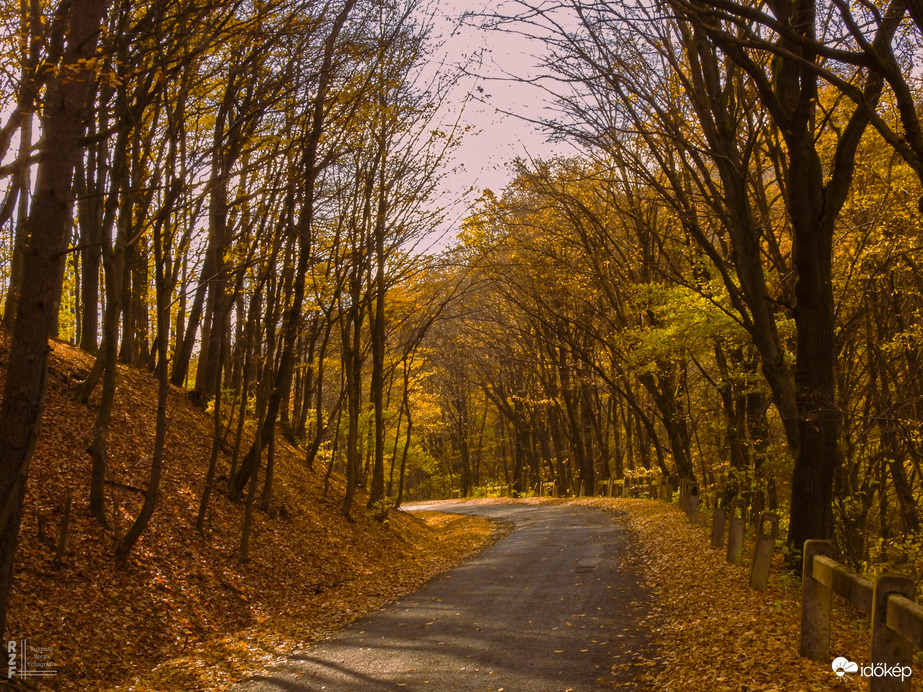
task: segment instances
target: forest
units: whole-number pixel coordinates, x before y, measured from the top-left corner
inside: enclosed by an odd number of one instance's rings
[[[168,0],[110,3],[103,0],[25,0],[0,4],[0,277],[8,370],[0,413],[0,631],[4,624],[32,452],[40,429],[50,337],[93,354],[94,366],[72,395],[94,409],[91,475],[75,507],[117,534],[113,561],[125,562],[157,508],[170,387],[180,387],[215,420],[212,450],[193,524],[201,530],[213,492],[266,512],[272,502],[276,435],[301,446],[304,473],[345,475],[341,513],[358,513],[357,488],[367,509],[382,517],[409,498],[468,497],[497,482],[524,496],[553,479],[565,493],[593,492],[596,481],[655,473],[696,482],[707,505],[743,498],[754,513],[770,508],[781,513],[793,561],[806,538],[834,538],[845,562],[866,572],[899,567],[923,576],[920,498],[923,487],[923,228],[923,128],[920,117],[923,6],[916,0],[804,0],[506,3],[490,16],[465,16],[461,21],[531,39],[542,51],[533,86],[546,92],[554,116],[520,115],[573,147],[574,155],[513,161],[513,182],[472,200],[450,246],[436,250],[429,239],[447,222],[444,181],[467,128],[449,113],[465,105],[452,86],[466,68],[440,61],[434,28],[438,7],[419,0]],[[159,382],[157,428],[145,491],[134,507],[109,503],[110,422],[120,363],[151,372]]]

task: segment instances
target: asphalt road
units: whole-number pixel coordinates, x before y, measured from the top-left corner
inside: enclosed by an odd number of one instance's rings
[[[359,691],[368,692],[407,690],[538,692],[575,692],[610,689],[613,682],[630,682],[641,652],[648,643],[647,633],[639,623],[646,609],[646,595],[634,576],[620,565],[627,546],[627,532],[610,516],[588,508],[557,505],[492,504],[453,504],[431,507],[439,511],[472,514],[514,522],[515,530],[508,536],[452,570],[436,577],[420,590],[358,621],[349,629],[310,648],[272,672],[236,685],[233,692]]]

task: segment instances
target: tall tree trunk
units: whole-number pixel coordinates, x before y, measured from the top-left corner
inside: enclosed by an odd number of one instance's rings
[[[673,366],[668,363],[660,363],[658,375],[646,374],[640,378],[654,401],[661,416],[661,420],[666,431],[678,476],[683,479],[695,480],[695,474],[690,456],[690,437],[686,415],[682,402],[674,390],[676,375],[671,371]]]
[[[313,438],[306,450],[306,463],[309,469],[313,471],[313,467],[316,456],[334,418],[339,416],[340,409],[345,392],[341,389],[337,403],[329,414],[328,421],[324,421],[323,395],[324,389],[324,366],[327,348],[332,328],[332,322],[327,318],[323,338],[317,358],[315,381],[315,422],[313,428]]]
[[[391,497],[393,493],[393,487],[394,475],[396,468],[396,463],[400,441],[400,435],[407,398],[406,390],[402,396],[401,404],[399,408],[391,454],[391,460],[389,470],[389,474],[385,492],[387,497]]]
[[[4,312],[4,322],[8,330],[12,330],[22,289],[24,255],[26,250],[29,207],[30,167],[27,163],[32,144],[32,116],[25,118],[20,128],[20,160],[12,177],[11,183],[17,197],[17,220],[10,271],[9,287]]]
[[[100,376],[104,380],[93,428],[93,437],[90,448],[92,459],[89,499],[89,511],[102,526],[108,526],[105,503],[105,485],[108,463],[106,438],[114,402],[117,378],[119,337],[119,318],[121,313],[126,269],[125,263],[127,239],[131,228],[134,206],[129,199],[124,199],[122,193],[127,183],[128,170],[125,158],[128,147],[129,133],[128,128],[119,134],[114,147],[115,152],[110,184],[110,191],[100,233],[106,295],[107,299],[103,317],[103,333],[101,346],[92,370],[78,392],[78,399],[86,404]],[[118,215],[114,244],[112,238],[115,223]]]
[[[213,437],[206,477],[195,526],[199,534],[204,534],[205,521],[211,493],[213,489],[216,473],[218,460],[222,444],[222,425],[221,421],[222,403],[221,387],[215,393],[213,408]],[[219,365],[223,364],[224,358],[224,347],[219,355]]]
[[[406,441],[403,449],[400,468],[397,498],[395,504],[396,507],[400,507],[403,501],[403,497],[406,474],[406,467],[411,440],[413,423],[411,410],[409,406],[406,411],[407,417]]]
[[[387,209],[386,194],[384,187],[385,169],[384,144],[382,143],[379,154],[381,159],[380,172],[381,181],[374,234],[375,238],[376,268],[375,285],[376,289],[374,317],[372,321],[372,358],[371,393],[373,402],[375,431],[374,442],[374,463],[368,505],[369,509],[384,498],[384,456],[385,436],[384,397],[385,343],[386,336],[385,323],[385,265],[386,261],[384,240]]]
[[[325,42],[323,60],[319,74],[318,86],[312,106],[311,126],[304,155],[305,199],[298,225],[298,261],[294,281],[292,303],[284,318],[282,329],[283,347],[274,386],[265,419],[257,422],[262,429],[274,429],[282,398],[288,394],[293,373],[294,347],[303,306],[312,245],[311,235],[315,210],[315,185],[318,174],[318,151],[321,138],[325,128],[325,109],[329,88],[333,78],[333,59],[338,37],[357,0],[347,0],[335,19]],[[238,497],[259,464],[264,442],[260,438],[259,447],[255,441],[232,480],[233,494]]]
[[[568,424],[571,446],[577,466],[579,476],[578,480],[584,483],[586,493],[592,493],[595,483],[595,474],[591,463],[588,459],[584,443],[583,427],[579,414],[577,398],[574,394],[574,386],[572,382],[571,367],[566,361],[567,357],[563,346],[560,348],[558,368],[561,385],[560,389],[564,404],[564,410]]]
[[[208,283],[206,278],[214,272],[209,253],[203,262],[202,277],[196,289],[184,331],[177,330],[177,347],[173,362],[173,367],[170,380],[171,384],[178,387],[183,386],[186,380],[198,330],[200,325]]]
[[[228,204],[230,173],[240,152],[240,128],[228,128],[228,122],[236,89],[236,74],[232,73],[225,88],[225,94],[215,121],[209,190],[209,219],[207,252],[209,273],[201,278],[208,286],[206,310],[209,324],[208,337],[202,340],[195,385],[195,389],[202,394],[203,402],[213,397],[218,386],[219,370],[218,366],[219,354],[229,326],[230,303],[226,262],[225,258],[229,243]]]
[[[82,272],[80,277],[81,299],[78,309],[81,313],[80,328],[78,336],[78,347],[90,353],[96,354],[98,349],[99,313],[100,298],[99,273],[102,254],[103,232],[103,212],[101,200],[102,186],[102,166],[100,159],[104,152],[103,145],[89,149],[86,165],[81,165],[77,181],[80,185],[81,199],[78,205],[78,220],[81,236],[81,246],[80,255]]]
[[[347,405],[348,421],[346,447],[346,486],[345,493],[341,507],[341,511],[347,518],[351,518],[351,510],[359,473],[359,459],[358,441],[359,435],[358,426],[361,409],[361,381],[353,371],[354,365],[351,358],[345,367],[350,368],[347,372]]]
[[[154,248],[156,325],[157,333],[156,343],[158,348],[156,374],[158,382],[158,400],[156,418],[154,446],[152,456],[150,478],[141,509],[116,549],[115,558],[117,563],[124,564],[131,550],[146,528],[153,514],[159,494],[159,488],[164,464],[169,378],[167,352],[171,319],[170,314],[172,280],[167,274],[171,234],[164,234],[167,216],[172,205],[170,200],[160,212],[153,226],[152,241]]]
[[[108,526],[105,505],[105,482],[107,470],[107,453],[106,438],[115,396],[118,364],[118,319],[121,303],[121,286],[124,274],[124,259],[123,232],[120,227],[114,250],[106,253],[105,272],[108,299],[104,316],[102,347],[97,359],[103,369],[103,383],[99,406],[94,422],[91,446],[92,461],[89,500],[89,510],[102,526]]]
[[[67,44],[59,77],[50,79],[44,96],[42,157],[38,166],[34,199],[27,223],[29,241],[24,258],[23,277],[30,290],[23,293],[17,308],[11,343],[3,400],[0,406],[0,584],[0,633],[4,631],[23,501],[30,462],[40,428],[46,385],[49,329],[57,312],[60,296],[55,294],[55,281],[65,257],[66,231],[71,220],[73,175],[81,150],[80,139],[84,133],[93,76],[92,71],[80,68],[95,54],[101,21],[108,5],[104,0],[75,0],[70,8]]]
[[[351,304],[346,314],[342,318],[342,333],[343,365],[346,377],[346,390],[348,421],[346,445],[346,484],[345,493],[341,508],[342,514],[351,520],[352,503],[360,472],[359,425],[362,401],[362,356],[361,352],[362,314],[360,306],[361,271],[357,265],[351,280]]]

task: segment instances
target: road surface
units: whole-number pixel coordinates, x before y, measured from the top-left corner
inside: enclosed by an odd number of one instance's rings
[[[419,591],[357,621],[351,628],[310,648],[273,671],[234,686],[233,692],[294,692],[324,690],[336,692],[370,692],[406,690],[537,692],[576,692],[611,689],[613,683],[630,683],[649,637],[640,623],[646,610],[646,594],[634,575],[622,565],[628,538],[626,530],[609,515],[589,508],[556,504],[535,505],[511,504],[481,504],[415,505],[411,509],[464,513],[513,522],[516,529],[508,536],[457,567],[433,579]]]

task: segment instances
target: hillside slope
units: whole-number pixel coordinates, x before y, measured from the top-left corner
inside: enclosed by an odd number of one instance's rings
[[[154,430],[157,385],[148,374],[121,367],[116,407],[110,431],[109,511],[115,532],[101,528],[87,513],[91,434],[96,402],[87,407],[71,400],[72,389],[92,366],[92,357],[67,345],[54,344],[50,367],[50,389],[40,439],[30,474],[6,635],[35,647],[49,647],[57,675],[41,679],[51,689],[220,689],[303,644],[328,633],[418,585],[489,541],[490,530],[484,522],[433,515],[424,520],[394,511],[384,525],[363,511],[364,498],[359,495],[352,524],[340,514],[343,480],[335,475],[327,498],[323,497],[323,474],[309,472],[295,449],[279,444],[273,506],[284,511],[256,512],[248,563],[237,557],[244,509],[220,492],[213,494],[205,538],[193,529],[210,449],[212,419],[189,403],[182,389],[171,390],[165,467],[157,510],[124,569],[114,567],[115,534],[125,531],[139,508],[148,477]],[[55,567],[54,554],[68,491],[74,495],[64,561]],[[220,460],[219,475],[228,473],[229,457]]]

